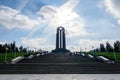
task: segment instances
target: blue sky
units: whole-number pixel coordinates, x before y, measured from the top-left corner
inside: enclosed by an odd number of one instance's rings
[[[22,45],[26,47],[29,47],[33,49],[37,48],[38,49],[40,48],[50,50],[55,48],[55,38],[56,28],[60,26],[66,27],[65,28],[66,32],[67,44],[67,48],[73,50],[79,50],[80,48],[90,50],[93,45],[95,49],[97,47],[98,47],[100,43],[104,43],[105,44],[108,40],[113,46],[113,42],[117,40],[120,40],[120,34],[119,36],[120,30],[120,5],[119,7],[120,1],[118,0],[0,0],[0,43],[5,43],[5,42],[9,43],[15,41],[17,41],[16,42],[18,46]]]

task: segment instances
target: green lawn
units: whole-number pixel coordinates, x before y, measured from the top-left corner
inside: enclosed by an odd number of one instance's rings
[[[7,56],[7,61],[11,61],[14,57],[14,53],[8,53]],[[4,62],[5,58],[5,53],[0,53],[0,62]],[[19,56],[25,56],[23,55],[28,53],[25,53],[21,52],[23,53],[18,52],[20,53],[16,53],[16,57]]]
[[[88,54],[92,54],[98,56],[105,56],[111,59],[115,60],[114,55],[114,53],[112,52],[91,52]],[[115,52],[116,58],[116,62],[120,62],[120,52]]]

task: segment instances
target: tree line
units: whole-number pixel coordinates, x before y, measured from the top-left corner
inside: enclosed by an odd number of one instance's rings
[[[114,46],[111,46],[111,45],[107,40],[106,44],[105,46],[102,42],[99,47],[99,48],[94,49],[94,52],[120,52],[120,41],[118,41],[114,42]]]
[[[0,44],[0,53],[5,53],[7,50],[8,53],[21,52],[27,52],[27,48],[25,48],[22,46],[19,47],[17,46],[16,45],[15,41],[11,43]]]

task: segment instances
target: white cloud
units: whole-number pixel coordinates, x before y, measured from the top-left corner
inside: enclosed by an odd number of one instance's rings
[[[84,51],[86,47],[86,51],[92,50],[93,48],[91,47],[94,47],[94,49],[97,48],[99,48],[99,46],[102,42],[105,46],[107,41],[111,44],[112,47],[114,44],[114,42],[118,39],[107,39],[97,40],[85,39],[81,39],[79,43],[81,48],[82,48]]]
[[[40,9],[40,11],[36,12],[40,15],[42,15],[48,24],[48,26],[45,31],[46,32],[55,32],[56,28],[60,26],[62,26],[66,28],[66,31],[68,35],[68,37],[85,36],[88,34],[85,28],[84,20],[82,19],[80,15],[76,13],[73,9],[76,7],[79,2],[79,0],[70,0],[64,4],[63,5],[59,7],[51,6],[45,6]]]
[[[53,31],[51,32],[55,32],[56,28],[60,26],[62,26],[66,28],[66,31],[68,35],[68,37],[85,36],[87,34],[87,30],[86,32],[84,21],[79,14],[78,14],[74,11],[73,10],[77,5],[79,2],[79,0],[70,0],[64,4],[63,5],[59,7],[49,6],[44,6],[40,9],[41,10],[37,12],[38,14],[43,16],[45,18],[39,17],[36,19],[30,19],[29,17],[22,14],[18,11],[9,7],[4,6],[0,6],[0,24],[7,28],[8,29],[12,29],[16,28],[21,29],[33,29],[34,27],[35,31],[34,29],[30,35],[31,35],[37,30],[35,29],[39,29],[40,28],[35,28],[36,26],[42,24],[40,23],[47,24],[48,24],[45,30],[45,32],[48,32],[46,33]],[[28,0],[25,1],[28,2]],[[75,29],[72,29],[73,28]]]
[[[46,27],[44,31],[42,32],[46,32],[42,34],[47,36],[44,36],[45,41],[46,40],[45,44],[44,42],[42,42],[44,44],[41,44],[41,41],[39,41],[38,37],[37,39],[33,39],[27,38],[22,41],[24,44],[40,48],[40,44],[43,47],[48,47],[50,46],[52,50],[53,48],[54,50],[53,46],[49,45],[45,45],[48,43],[49,43],[49,39],[54,36],[55,37],[56,28],[60,26],[61,26],[65,27],[66,31],[66,33],[67,37],[71,38],[76,37],[81,37],[81,36],[83,37],[87,35],[88,35],[88,34],[85,28],[85,24],[84,21],[80,15],[73,10],[77,5],[79,2],[79,0],[69,0],[69,1],[62,5],[63,6],[57,7],[49,5],[48,6],[44,6],[36,13],[44,18],[42,18],[42,21],[45,21]],[[33,30],[28,36],[30,37],[30,35],[34,34],[34,33],[37,29],[37,28]],[[55,41],[54,39],[53,41]]]
[[[22,43],[26,46],[31,46],[32,48],[36,47],[34,48],[46,47],[50,46],[52,49],[51,45],[45,45],[47,41],[46,42],[48,35],[44,36],[44,38],[30,38],[34,33],[36,31],[41,28],[35,26],[40,25],[40,23],[44,23],[44,24],[46,27],[44,32],[45,32],[50,35],[49,36],[53,36],[52,32],[53,33],[56,32],[56,28],[60,26],[61,26],[65,27],[66,31],[67,37],[73,38],[74,37],[78,37],[82,36],[83,37],[87,35],[89,35],[88,34],[85,28],[85,24],[83,19],[79,14],[74,11],[74,9],[77,5],[79,2],[79,0],[69,0],[69,1],[59,7],[51,6],[52,5],[44,6],[36,13],[40,15],[37,19],[30,19],[29,17],[22,14],[18,11],[9,7],[4,6],[0,6],[0,24],[7,28],[8,29],[12,29],[16,28],[21,29],[32,29],[34,30],[30,32],[27,37],[22,39]],[[44,33],[41,34],[44,35]],[[41,17],[42,16],[44,17]]]
[[[87,35],[88,35],[88,34],[85,29],[84,26],[85,26],[81,20],[82,23],[81,23],[78,21],[72,21],[70,22],[69,23],[65,25],[66,31],[66,33],[67,37],[72,38],[72,37],[76,37],[80,36],[83,37]]]
[[[22,43],[27,46],[35,47],[36,48],[40,48],[40,46],[41,46],[45,43],[45,39],[41,38],[22,38]]]
[[[112,14],[118,21],[118,24],[120,24],[120,0],[104,0],[104,4],[106,8],[106,10]]]
[[[98,8],[103,8],[104,6],[104,1],[102,0],[96,5]]]
[[[7,42],[5,41],[0,41],[0,44],[5,44]]]
[[[29,1],[30,0],[25,0],[20,2],[22,3],[19,5],[19,11],[21,11],[26,5]]]
[[[41,49],[39,48],[43,49],[52,50],[53,48],[53,46],[48,44],[47,43],[47,39],[45,38],[22,38],[22,44],[26,47],[28,47],[32,49],[36,48],[37,49]]]
[[[55,17],[56,12],[57,14],[57,8],[49,5],[50,6],[44,6],[40,9],[41,10],[36,13],[40,15],[41,15],[45,18],[44,19],[48,20],[51,19],[51,21],[53,17]]]
[[[18,11],[9,7],[4,6],[0,6],[0,24],[2,25],[8,29],[12,29],[16,28],[23,29],[31,29],[37,25],[41,24],[40,23],[39,20],[35,19],[37,20],[33,20],[26,16],[22,14]]]
[[[77,6],[80,0],[69,0],[68,2],[61,6],[60,5],[60,9],[63,9],[71,11],[72,10]]]

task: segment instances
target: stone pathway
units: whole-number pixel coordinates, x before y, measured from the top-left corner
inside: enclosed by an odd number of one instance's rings
[[[25,75],[21,74],[17,75],[13,74],[9,74],[7,75],[1,74],[0,76],[0,80],[119,80],[120,78],[120,74],[23,74]]]

